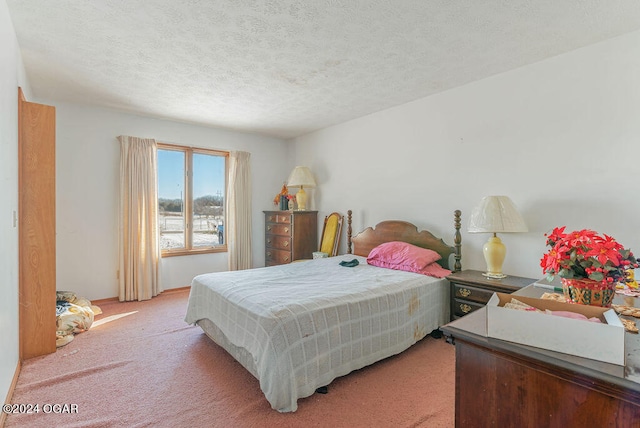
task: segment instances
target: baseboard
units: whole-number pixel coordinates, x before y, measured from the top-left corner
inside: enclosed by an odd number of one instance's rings
[[[183,286],[185,287],[181,287],[169,289],[163,291],[163,294],[166,294],[176,292],[182,292],[186,290],[190,290],[191,286]]]
[[[14,375],[4,403],[5,404],[11,404],[13,393],[17,384],[18,379],[21,369],[21,361],[18,361],[16,367]],[[4,412],[0,412],[0,427],[4,427],[6,420],[7,414]]]
[[[100,306],[104,304],[109,303],[118,302],[118,297],[113,297],[111,298],[107,298],[96,300],[91,300],[91,304],[95,306]]]
[[[111,298],[107,298],[96,300],[91,300],[91,304],[96,306],[100,306],[102,304],[117,302],[119,301],[119,297],[113,297]],[[160,295],[163,294],[169,294],[175,292],[181,292],[187,290],[188,290],[192,287],[190,286],[183,286],[185,287],[181,287],[164,290]]]

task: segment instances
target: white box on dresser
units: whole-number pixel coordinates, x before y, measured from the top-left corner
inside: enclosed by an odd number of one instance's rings
[[[487,305],[487,336],[517,343],[624,366],[625,362],[625,329],[614,310],[606,308],[573,304],[501,293],[494,293]],[[576,312],[589,317],[599,317],[604,322],[598,323],[533,312],[504,308],[503,305],[514,297],[526,304],[543,310]]]

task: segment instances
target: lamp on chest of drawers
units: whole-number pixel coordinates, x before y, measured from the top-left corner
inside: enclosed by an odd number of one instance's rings
[[[307,204],[307,196],[304,188],[312,188],[316,186],[316,183],[308,167],[304,166],[296,166],[291,173],[287,182],[287,186],[291,188],[299,187],[300,189],[296,195],[296,199],[299,210],[306,210]]]
[[[507,277],[502,272],[502,265],[506,255],[506,248],[496,233],[504,233],[527,232],[528,229],[522,217],[509,197],[505,196],[486,196],[480,202],[471,212],[469,227],[467,232],[474,233],[491,233],[494,235],[483,245],[483,252],[485,260],[487,264],[487,272],[482,274],[490,278],[499,279]]]

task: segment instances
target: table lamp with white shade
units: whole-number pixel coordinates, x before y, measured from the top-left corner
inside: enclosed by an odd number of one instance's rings
[[[308,167],[304,166],[296,166],[291,173],[287,182],[287,186],[291,188],[299,187],[300,189],[296,195],[296,199],[299,210],[306,210],[307,202],[307,196],[304,188],[312,188],[316,186],[316,183]]]
[[[502,265],[506,255],[506,248],[496,233],[506,233],[527,232],[528,229],[522,217],[509,197],[505,196],[486,196],[480,202],[471,212],[469,227],[467,232],[474,233],[492,233],[492,235],[483,247],[483,252],[487,266],[487,272],[482,274],[490,278],[499,279],[507,277],[502,272]]]

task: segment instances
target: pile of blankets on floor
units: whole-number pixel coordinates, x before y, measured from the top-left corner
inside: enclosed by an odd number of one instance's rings
[[[74,338],[74,334],[84,332],[90,328],[94,320],[94,316],[102,313],[101,309],[97,306],[92,305],[90,301],[84,298],[77,296],[74,292],[64,291],[57,291],[56,313],[57,319],[56,346],[61,347],[71,342]]]

